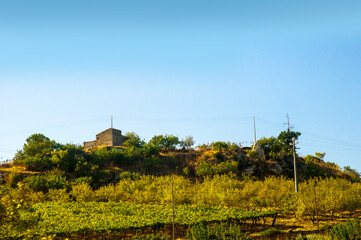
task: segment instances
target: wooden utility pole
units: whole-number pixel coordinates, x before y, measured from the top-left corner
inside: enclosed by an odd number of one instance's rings
[[[296,142],[295,144],[295,137],[292,138],[293,152],[294,168],[294,172],[295,188],[295,192],[298,192],[298,186],[297,171],[296,157],[296,153],[295,151],[296,147],[295,146]]]
[[[316,185],[316,181],[315,180],[313,188],[314,202],[315,212],[317,223],[318,231],[319,229],[319,225],[318,212],[317,208],[316,193],[315,189]]]
[[[173,240],[175,240],[175,225],[174,218],[175,214],[174,207],[174,201],[173,186],[173,182],[171,185],[172,189],[171,194],[172,192],[172,224],[173,222],[172,227],[172,232]]]
[[[256,135],[256,129],[255,116],[253,117],[254,129],[254,145],[255,145],[257,141],[256,138],[257,140]]]
[[[288,132],[290,132],[290,128],[289,115],[287,113],[287,120]]]

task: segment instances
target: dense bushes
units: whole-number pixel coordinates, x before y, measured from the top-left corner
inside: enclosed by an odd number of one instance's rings
[[[361,228],[359,220],[354,219],[356,220],[349,220],[344,224],[337,224],[327,231],[327,233],[331,238],[333,240],[344,240],[361,239]]]
[[[245,233],[243,233],[240,226],[238,225],[234,225],[222,223],[218,224],[209,225],[203,224],[198,224],[191,227],[187,232],[187,239],[194,240],[212,240],[210,239],[218,240],[222,240],[226,239],[231,240],[246,240],[251,239],[249,235]]]
[[[137,235],[132,238],[132,240],[170,240],[170,237],[165,235],[157,234],[149,234],[145,236],[139,235]]]
[[[57,172],[49,172],[49,173],[45,175],[41,175],[31,176],[24,179],[25,185],[29,188],[34,191],[39,191],[48,192],[50,188],[51,189],[65,189],[70,187],[70,183],[67,181],[66,177],[61,174],[63,173]]]
[[[60,172],[52,172],[46,175],[33,176],[25,179],[25,184],[18,188],[0,187],[0,218],[10,217],[10,211],[15,210],[25,204],[23,199],[35,202],[47,201],[66,202],[72,201],[83,202],[131,202],[145,204],[163,204],[170,205],[172,201],[172,184],[173,182],[174,201],[176,205],[188,204],[233,207],[238,207],[249,210],[273,209],[281,213],[290,213],[303,219],[314,218],[313,192],[315,187],[318,214],[331,217],[339,213],[349,212],[351,217],[356,211],[361,209],[361,184],[341,179],[314,179],[300,184],[300,191],[295,194],[293,181],[283,178],[270,177],[262,181],[245,180],[241,181],[225,175],[216,175],[212,177],[205,177],[200,181],[193,182],[189,179],[179,176],[164,176],[160,177],[150,176],[144,176],[124,171],[120,176],[120,182],[114,185],[107,185],[95,190],[88,183],[92,180],[88,177],[83,177],[75,180],[70,186]],[[198,239],[196,234],[218,235],[211,231],[221,232],[228,231],[237,234],[237,229],[223,226],[219,227],[195,227],[190,234],[194,234],[192,239]],[[335,237],[339,233],[346,234],[345,230],[354,232],[359,231],[355,223],[348,223],[346,227],[340,226],[329,232],[336,239],[343,239]],[[243,239],[243,237],[232,239]]]
[[[80,201],[132,202],[146,204],[171,204],[171,186],[172,182],[174,187],[174,200],[176,204],[212,205],[216,206],[221,205],[229,207],[240,207],[247,210],[273,209],[281,213],[293,213],[295,216],[314,220],[314,190],[316,194],[316,200],[319,214],[327,215],[333,218],[337,213],[347,212],[351,218],[361,207],[361,183],[353,183],[347,180],[331,178],[325,179],[315,179],[300,183],[300,192],[294,193],[294,182],[285,178],[269,177],[262,181],[244,180],[238,180],[232,176],[222,175],[206,176],[201,180],[194,182],[187,178],[179,176],[146,176],[128,172],[124,172],[119,175],[119,182],[114,185],[103,186],[96,190],[91,187],[92,177],[80,177],[70,183],[62,173],[54,171],[47,174],[28,177],[24,180],[24,187],[28,192],[28,198],[36,202],[43,201],[47,199],[54,199],[56,195],[62,194],[64,201],[74,200]],[[17,191],[17,187],[13,191]]]
[[[319,214],[329,215],[331,217],[338,213],[347,211],[352,216],[357,210],[361,209],[361,183],[352,183],[346,180],[338,179],[315,179],[300,184],[300,192],[294,193],[294,181],[283,178],[270,177],[262,181],[255,181],[249,180],[241,181],[225,175],[220,176],[206,177],[201,181],[193,183],[189,179],[179,176],[164,176],[160,177],[150,176],[140,176],[137,174],[123,173],[120,182],[115,185],[109,185],[101,187],[97,190],[93,190],[88,184],[82,184],[72,187],[70,194],[76,197],[77,201],[83,201],[81,199],[88,201],[104,201],[117,202],[122,201],[147,204],[171,204],[171,182],[174,186],[174,200],[176,204],[214,205],[215,206],[221,205],[229,207],[240,207],[248,210],[273,209],[281,213],[294,213],[297,217],[314,219],[314,208],[313,193],[314,183],[317,182],[315,189],[316,193],[316,198]]]
[[[232,173],[237,174],[238,170],[238,162],[234,161],[229,161],[225,162],[222,162],[218,164],[214,164],[206,162],[200,162],[198,166],[196,168],[196,175],[199,176],[209,176],[219,174],[223,174]]]
[[[24,236],[26,233],[26,229],[34,223],[36,219],[29,218],[23,221],[20,216],[21,210],[28,209],[29,207],[29,200],[27,197],[28,192],[21,182],[16,189],[11,188],[8,186],[0,186],[0,239],[8,239],[12,234],[17,235],[17,233],[22,233]]]
[[[264,149],[264,152],[268,159],[279,160],[285,157],[290,156],[292,155],[292,151],[290,145],[291,141],[292,143],[292,138],[293,138],[297,139],[301,134],[302,133],[291,131],[282,131],[277,138],[275,137],[266,138],[262,138],[256,142],[262,147],[260,148]]]

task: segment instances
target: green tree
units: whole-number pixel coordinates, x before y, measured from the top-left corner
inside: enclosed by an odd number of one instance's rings
[[[174,150],[176,147],[180,142],[178,137],[173,135],[165,135],[165,140],[164,145],[167,150]]]
[[[27,157],[31,157],[42,156],[48,154],[49,154],[54,150],[60,147],[61,146],[54,141],[55,140],[50,140],[49,138],[42,134],[38,133],[39,134],[34,134],[27,138],[26,142],[23,146],[23,148],[22,153]]]
[[[271,138],[261,138],[261,139],[257,141],[260,145],[264,151],[266,156],[267,156],[270,158],[275,159],[279,158],[283,145],[279,140],[280,139],[273,137],[269,137]]]
[[[324,158],[326,153],[325,152],[323,153],[315,152],[315,155],[318,160],[324,162]]]
[[[84,155],[83,147],[79,145],[71,144],[65,144],[67,145],[63,145],[61,150],[59,150],[52,152],[51,161],[57,168],[62,170],[66,172],[74,172],[77,162],[78,155]]]
[[[360,180],[360,173],[356,171],[358,170],[354,169],[353,169],[349,166],[345,166],[343,169],[345,173],[346,173],[350,176],[352,181],[359,182]]]
[[[159,148],[165,147],[164,146],[164,140],[165,142],[164,138],[165,139],[163,135],[155,135],[149,142],[149,144],[153,145]]]
[[[227,143],[220,141],[216,141],[218,142],[214,142],[211,144],[212,148],[212,149],[217,150],[218,150],[219,154],[222,155],[222,149],[227,149],[228,146]]]
[[[140,139],[139,135],[133,132],[129,132],[125,134],[126,139],[124,143],[123,142],[123,146],[127,147],[131,147],[133,146],[139,148],[140,148],[144,145],[144,141]]]
[[[40,171],[52,168],[52,164],[50,160],[51,154],[53,151],[61,149],[62,145],[57,143],[53,140],[51,140],[43,134],[37,133],[39,134],[34,134],[27,138],[22,150],[18,151],[14,158],[14,164],[20,164],[25,165],[28,170]]]
[[[149,157],[153,155],[158,155],[160,150],[160,147],[158,146],[156,146],[150,143],[145,143],[147,144],[144,144],[142,148],[143,152],[143,154],[145,157]]]
[[[297,141],[298,137],[302,134],[300,132],[296,132],[287,130],[288,131],[282,131],[277,138],[284,144],[284,145],[289,146],[291,142],[292,144],[292,140],[294,137]]]
[[[167,150],[174,150],[179,143],[179,139],[177,136],[171,135],[155,135],[149,142],[149,143],[155,146],[160,148],[164,148]]]

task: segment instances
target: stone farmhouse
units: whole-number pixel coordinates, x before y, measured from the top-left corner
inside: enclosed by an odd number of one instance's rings
[[[84,147],[89,149],[98,147],[103,146],[107,147],[112,146],[122,146],[122,145],[126,139],[126,137],[122,135],[121,130],[111,128],[108,129],[96,135],[96,140],[92,141],[84,142]]]

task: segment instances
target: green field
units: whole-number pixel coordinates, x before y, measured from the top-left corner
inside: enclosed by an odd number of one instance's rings
[[[172,210],[171,206],[161,205],[147,205],[124,203],[114,203],[94,202],[78,203],[74,202],[68,203],[59,203],[50,202],[35,204],[30,210],[22,213],[20,217],[24,220],[38,218],[38,223],[33,227],[32,232],[42,232],[43,234],[50,235],[54,234],[62,236],[72,234],[91,232],[106,233],[118,233],[132,229],[145,229],[162,230],[164,227],[172,224]],[[219,207],[182,205],[175,207],[175,224],[183,226],[189,226],[201,223],[211,223],[230,222],[239,223],[251,219],[255,220],[260,218],[277,216],[275,211],[245,211],[240,209]]]

